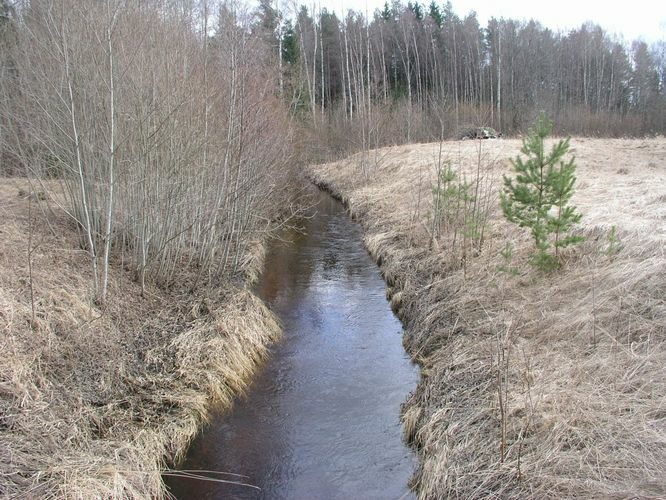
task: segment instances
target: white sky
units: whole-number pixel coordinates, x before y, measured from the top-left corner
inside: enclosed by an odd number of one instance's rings
[[[451,0],[454,12],[462,17],[472,10],[476,11],[482,28],[492,16],[523,20],[534,18],[546,27],[556,30],[566,30],[579,27],[583,22],[590,21],[601,26],[608,32],[622,35],[627,42],[639,38],[649,43],[659,40],[666,40],[666,2],[662,0],[633,0],[621,2],[617,0],[595,1],[577,0]],[[377,8],[382,8],[385,0],[301,0],[296,3],[303,3],[307,5],[320,5],[338,13],[351,9],[363,12],[367,9],[371,13]],[[421,4],[429,4],[431,0],[421,0]],[[440,5],[446,0],[437,0]]]

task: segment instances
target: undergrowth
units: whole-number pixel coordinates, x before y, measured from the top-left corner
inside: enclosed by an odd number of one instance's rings
[[[112,262],[109,299],[104,310],[95,305],[87,256],[81,251],[76,231],[62,214],[42,211],[26,197],[19,197],[13,180],[0,183],[0,395],[0,494],[12,498],[160,498],[166,495],[160,472],[179,458],[208,415],[210,406],[229,407],[234,396],[243,391],[252,371],[266,354],[266,345],[281,332],[273,315],[244,286],[222,281],[218,287],[192,295],[187,284],[167,290],[151,286],[144,292],[120,260]],[[247,272],[256,272],[262,261],[259,244],[243,261]]]

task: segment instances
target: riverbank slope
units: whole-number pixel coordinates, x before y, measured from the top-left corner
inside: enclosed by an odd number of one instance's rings
[[[474,497],[532,498],[666,496],[666,254],[666,140],[612,140],[575,138],[571,144],[578,163],[577,191],[572,201],[584,215],[575,232],[586,237],[584,244],[564,252],[562,269],[551,275],[532,270],[526,261],[532,244],[529,234],[503,220],[498,200],[502,174],[509,173],[508,159],[519,154],[519,140],[449,142],[384,148],[338,162],[310,167],[310,176],[316,183],[343,200],[365,228],[365,243],[383,270],[392,304],[406,326],[405,346],[422,367],[422,381],[404,408],[405,434],[420,456],[420,468],[413,480],[420,498]],[[437,179],[437,166],[448,165],[478,189],[474,195],[489,207],[481,239],[473,232],[476,244],[463,247],[460,242],[472,233],[454,223],[434,233],[432,189]]]
[[[111,262],[109,299],[103,310],[93,302],[91,260],[81,248],[74,224],[53,204],[48,208],[49,194],[32,190],[23,179],[0,179],[0,496],[29,498],[161,498],[165,493],[160,474],[166,465],[179,456],[199,429],[212,402],[222,407],[229,406],[233,397],[243,390],[255,367],[266,354],[266,345],[280,334],[278,322],[263,304],[237,280],[219,283],[219,287],[191,294],[186,284],[166,290],[150,285],[145,296],[120,259]],[[242,269],[246,275],[258,272],[262,264],[259,251],[247,256]]]

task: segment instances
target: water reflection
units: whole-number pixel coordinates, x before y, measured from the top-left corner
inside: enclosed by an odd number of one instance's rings
[[[399,405],[416,385],[418,371],[409,361],[401,345],[401,327],[385,299],[385,286],[376,267],[362,246],[360,228],[348,218],[340,204],[325,194],[318,194],[319,200],[314,217],[304,220],[304,232],[291,232],[271,245],[257,292],[281,318],[285,331],[284,339],[273,347],[270,360],[257,376],[245,400],[238,402],[231,413],[216,417],[194,442],[182,468],[213,470],[242,474],[247,478],[224,476],[227,480],[241,480],[259,488],[186,479],[168,480],[173,493],[180,498],[306,499],[397,498],[410,497],[407,484],[416,460],[400,439]]]

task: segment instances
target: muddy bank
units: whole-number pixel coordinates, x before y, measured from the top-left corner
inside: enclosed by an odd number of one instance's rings
[[[660,410],[666,402],[666,320],[663,216],[666,204],[655,182],[666,182],[663,158],[666,141],[615,141],[582,139],[572,141],[579,163],[577,202],[585,217],[577,230],[588,238],[585,244],[566,254],[563,269],[555,276],[536,275],[526,263],[531,243],[529,236],[505,222],[497,209],[491,212],[484,246],[478,254],[462,258],[451,250],[452,235],[444,233],[431,243],[428,225],[438,145],[420,145],[386,148],[370,156],[380,160],[370,166],[362,154],[334,164],[312,166],[309,173],[314,182],[344,201],[365,229],[365,244],[382,268],[393,305],[405,324],[405,346],[422,368],[420,386],[404,407],[404,428],[420,458],[420,468],[413,480],[421,498],[502,496],[507,498],[660,496],[666,494],[666,424]],[[481,151],[473,144],[444,143],[445,160],[472,177],[479,157],[484,175],[501,181],[508,157],[519,153],[519,141],[496,141]],[[509,241],[514,246],[510,273],[500,252]],[[609,247],[609,234],[613,225],[623,248]]]
[[[266,345],[280,336],[279,324],[262,302],[237,281],[218,283],[218,287],[192,295],[186,282],[167,291],[150,285],[145,296],[121,262],[112,262],[109,302],[103,311],[92,301],[90,261],[81,250],[75,230],[62,213],[42,214],[28,198],[18,196],[17,180],[3,180],[0,184],[0,234],[0,443],[0,495],[9,497],[82,498],[102,497],[159,498],[165,494],[160,472],[183,452],[206,418],[211,405],[226,408],[243,389],[266,353]],[[243,266],[246,276],[256,274],[263,261],[258,245]],[[30,268],[27,257],[29,240],[32,244]]]

